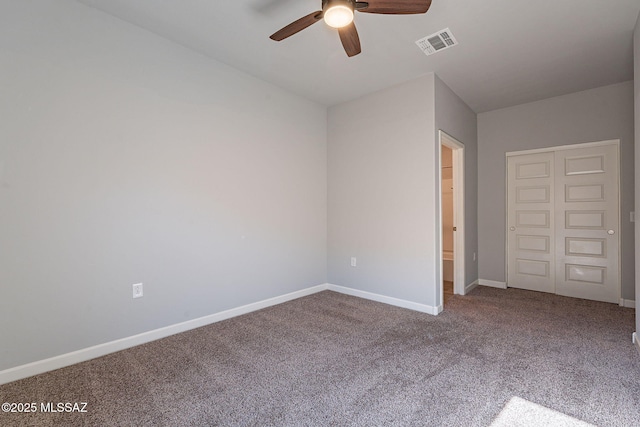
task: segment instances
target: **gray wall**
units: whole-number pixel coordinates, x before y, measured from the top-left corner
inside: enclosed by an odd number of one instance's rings
[[[478,165],[477,116],[453,91],[436,76],[435,81],[435,131],[442,130],[465,145],[465,246],[465,285],[471,284],[478,279],[478,263],[473,258],[473,254],[478,252],[478,219],[477,215],[478,191],[477,181],[478,171]]]
[[[433,73],[423,77],[329,109],[328,152],[328,275],[330,283],[437,307],[442,303],[439,299],[440,267],[438,262],[440,225],[437,218],[439,191],[437,184],[438,145],[437,130],[442,129],[465,144],[466,202],[466,218],[467,284],[477,279],[477,266],[473,261],[473,252],[477,251],[477,185],[477,116]],[[357,257],[357,267],[350,267],[350,257]]]
[[[0,5],[0,217],[0,370],[166,326],[326,282],[326,109],[76,2],[44,1],[33,2],[13,1]],[[133,300],[131,284],[144,281],[144,298]]]
[[[428,74],[422,78],[397,86],[330,108],[328,114],[328,276],[330,283],[432,306],[436,303],[435,271],[436,231],[436,212],[434,205],[436,198],[436,153],[434,126],[434,74]],[[350,267],[350,257],[357,257],[357,267]]]
[[[633,107],[633,82],[626,82],[504,109],[478,114],[478,204],[479,278],[505,282],[505,152],[615,139],[620,139],[621,159],[621,203],[622,233],[621,237],[622,281],[622,298],[635,299],[634,278],[634,225],[630,221],[630,212],[634,210],[634,130]]]
[[[638,216],[638,221],[640,221],[640,14],[636,23],[634,34],[634,93],[635,107],[634,111],[635,119],[635,205],[635,210]],[[636,295],[640,295],[640,227],[636,226],[635,232],[636,242],[636,283],[635,285]],[[636,301],[636,332],[640,335],[640,312],[638,309],[638,301]]]

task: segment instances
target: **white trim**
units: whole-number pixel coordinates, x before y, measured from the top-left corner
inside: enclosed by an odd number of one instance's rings
[[[442,310],[442,306],[435,307],[410,301],[382,295],[337,285],[328,284],[328,290],[337,292],[366,299],[413,310],[433,315],[439,314]]]
[[[438,259],[440,263],[440,277],[436,277],[436,283],[442,283],[443,264],[442,259],[442,176],[441,168],[442,145],[452,149],[453,171],[453,176],[454,218],[454,222],[456,229],[454,236],[454,294],[465,295],[466,289],[464,285],[466,281],[465,262],[465,206],[464,202],[465,196],[465,148],[464,144],[442,130],[438,130],[439,140],[436,171],[438,171],[437,186],[438,201],[439,211],[437,217],[437,234],[439,237],[439,242]],[[443,302],[444,295],[443,286],[438,287],[439,296],[438,301]]]
[[[475,280],[475,281],[469,284],[465,287],[465,295],[472,291],[474,289],[479,285],[479,280]]]
[[[206,316],[105,343],[53,357],[0,371],[0,385],[15,381],[96,358],[200,327],[269,307],[326,290],[330,290],[341,293],[405,308],[434,315],[439,314],[442,310],[442,306],[434,307],[409,301],[326,283],[308,288]]]
[[[507,285],[506,282],[495,281],[491,280],[483,279],[478,279],[478,281],[477,281],[479,285],[497,288],[503,289],[507,289]]]
[[[518,151],[506,152],[506,157],[515,156],[526,154],[533,154],[542,153],[581,148],[589,148],[610,145],[619,145],[619,138],[614,140],[609,140],[593,142],[581,143],[550,147],[544,148],[525,150]]]
[[[135,335],[68,353],[0,371],[0,385],[89,360],[176,334],[262,309],[329,289],[328,283],[312,287],[228,310]]]
[[[456,231],[454,235],[454,294],[456,293],[464,295],[466,279],[465,262],[465,205],[464,201],[465,197],[465,166],[464,162],[465,156],[465,152],[464,145],[457,140],[453,139],[456,144],[459,144],[458,148],[453,150],[453,165],[454,169],[453,180],[454,191],[453,195],[454,199],[454,223],[456,227]],[[452,139],[448,134],[447,138]],[[447,142],[445,138],[445,146]]]
[[[640,338],[638,338],[638,333],[636,332],[635,331],[632,335],[632,341],[635,345],[635,346],[639,353],[640,351]]]
[[[629,308],[636,308],[636,305],[635,300],[622,299],[621,297],[619,305],[622,307]]]

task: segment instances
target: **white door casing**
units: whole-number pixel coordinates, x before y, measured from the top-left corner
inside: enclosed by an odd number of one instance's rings
[[[465,266],[465,206],[464,202],[465,194],[465,166],[464,155],[465,151],[464,144],[441,130],[439,130],[439,138],[440,142],[439,147],[443,145],[453,150],[452,154],[453,158],[453,177],[454,220],[454,224],[456,228],[454,235],[454,294],[465,295],[466,289]],[[442,194],[441,190],[442,180],[442,174],[438,173],[437,189],[440,208],[438,214],[437,228],[439,237],[439,250],[440,276],[436,278],[440,285],[438,289],[438,301],[443,302],[442,271]],[[437,170],[440,171],[441,155],[441,148],[438,148],[438,155]]]
[[[619,147],[618,141],[608,141],[601,143],[583,144],[536,151],[529,154],[509,153],[507,161],[507,274],[508,286],[594,300],[617,303],[620,295],[619,238]]]

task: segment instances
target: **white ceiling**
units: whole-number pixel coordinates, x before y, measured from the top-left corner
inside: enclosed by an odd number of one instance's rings
[[[320,22],[281,42],[270,41],[269,35],[293,21],[320,8],[320,0],[77,0],[166,38],[321,104],[333,105],[434,72],[476,112],[482,112],[633,79],[632,43],[634,26],[640,10],[640,0],[434,0],[429,11],[422,15],[394,16],[357,13],[355,21],[361,39],[362,53],[352,58],[346,57],[336,31]],[[446,27],[450,28],[460,44],[428,57],[413,42]]]

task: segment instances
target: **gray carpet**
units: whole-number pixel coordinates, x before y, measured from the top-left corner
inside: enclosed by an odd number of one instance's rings
[[[444,312],[436,317],[327,291],[80,364],[0,387],[0,402],[87,402],[87,413],[0,414],[0,425],[80,425],[103,426],[113,425],[330,426],[378,426],[382,425],[451,426],[529,425],[553,424],[553,414],[575,421],[575,425],[640,426],[640,356],[631,343],[635,312],[618,306],[513,289],[503,290],[480,287],[464,297],[451,296]]]

